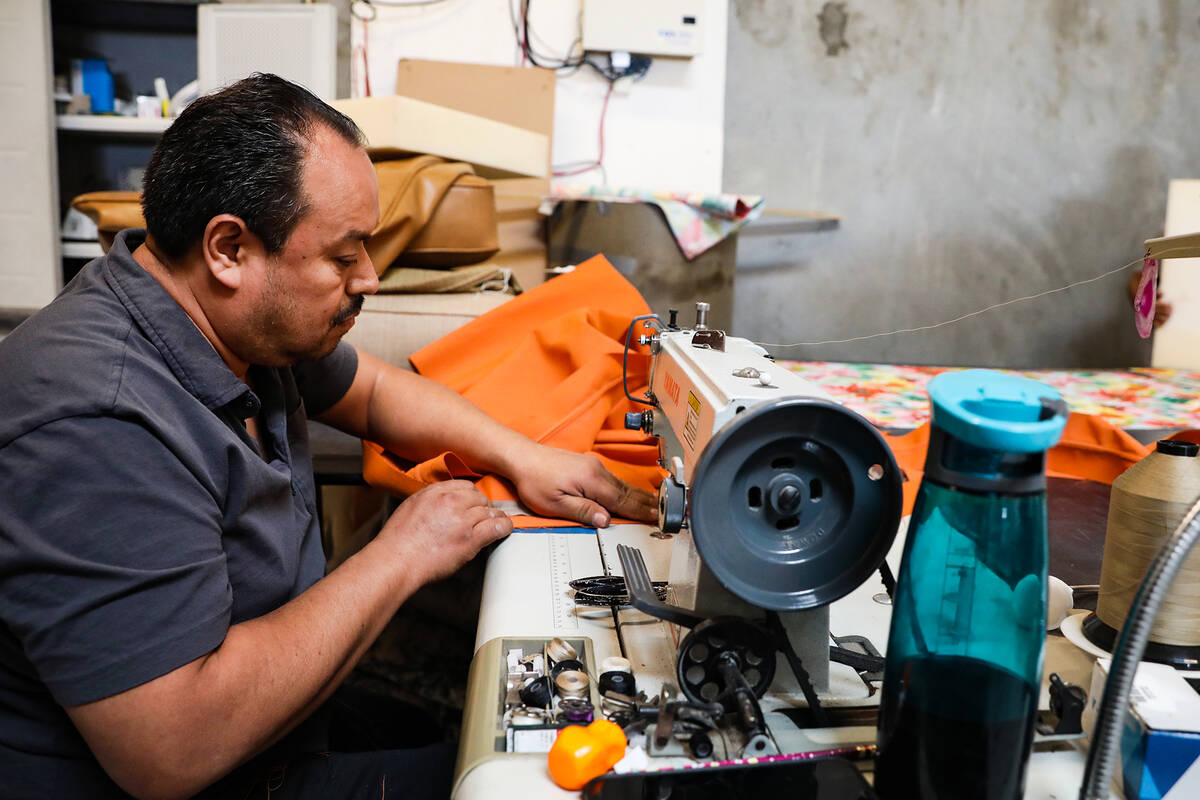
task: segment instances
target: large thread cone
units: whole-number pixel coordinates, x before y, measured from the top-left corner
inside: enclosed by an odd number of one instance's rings
[[[1115,630],[1121,629],[1138,588],[1163,542],[1178,525],[1200,493],[1200,459],[1191,448],[1172,447],[1180,443],[1161,443],[1159,448],[1125,471],[1112,484],[1097,611],[1100,620]],[[1192,553],[1173,583],[1150,634],[1150,641],[1167,645],[1200,646],[1200,554],[1199,550]],[[1173,455],[1163,449],[1180,453]]]

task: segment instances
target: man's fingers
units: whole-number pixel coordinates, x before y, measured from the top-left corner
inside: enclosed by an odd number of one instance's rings
[[[591,485],[580,486],[580,498],[571,498],[574,519],[586,524],[606,528],[613,515],[644,522],[654,522],[657,518],[657,495],[623,481],[598,463],[599,473],[591,476]]]
[[[513,523],[511,517],[505,513],[496,509],[489,509],[490,513],[474,526],[474,530],[489,543],[505,537],[513,531]]]
[[[615,515],[645,522],[655,521],[657,517],[658,501],[656,494],[630,484],[608,472],[610,486],[616,491],[611,503],[605,503]]]
[[[584,525],[599,528],[607,527],[610,521],[610,514],[601,504],[580,496],[562,495],[558,501],[566,516]]]
[[[466,508],[474,507],[491,508],[491,502],[472,482],[459,479],[437,482],[421,490],[439,492]]]

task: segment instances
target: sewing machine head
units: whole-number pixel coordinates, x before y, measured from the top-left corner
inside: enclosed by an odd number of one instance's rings
[[[801,699],[813,708],[819,694],[830,690],[830,638],[828,605],[858,587],[880,566],[894,538],[901,513],[901,473],[884,440],[866,420],[833,401],[823,390],[771,361],[760,346],[706,327],[706,305],[698,304],[696,326],[685,330],[652,317],[653,334],[639,338],[652,354],[647,412],[629,414],[626,424],[659,435],[663,463],[670,471],[660,490],[660,526],[664,535],[674,534],[669,580],[677,605],[655,598],[642,556],[634,547],[617,546],[633,606],[645,612],[692,629],[679,643],[675,676],[683,693],[694,703],[718,702],[739,720],[747,741],[742,752],[760,756],[771,752],[772,740],[757,701],[770,689],[775,697]],[[868,671],[854,669],[869,684]]]
[[[661,437],[664,463],[671,473],[660,488],[660,527],[668,534],[687,526],[700,561],[673,573],[677,595],[698,582],[686,575],[691,569],[708,568],[727,591],[754,607],[782,611],[816,608],[834,601],[858,586],[878,567],[891,544],[900,516],[902,475],[886,443],[866,420],[832,400],[820,387],[775,364],[757,344],[707,328],[706,304],[698,304],[697,323],[691,330],[659,325],[652,336],[644,337],[653,355],[649,394],[654,410],[629,420]],[[702,587],[695,601],[710,606],[713,600]]]

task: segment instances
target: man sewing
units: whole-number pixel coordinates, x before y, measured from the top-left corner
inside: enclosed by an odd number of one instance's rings
[[[355,124],[298,86],[260,74],[193,103],[163,136],[146,170],[142,203],[148,231],[124,231],[105,257],[89,264],[56,300],[0,342],[0,786],[5,797],[189,796],[199,792],[246,797],[446,796],[451,764],[445,749],[300,757],[326,749],[319,710],[400,605],[421,585],[450,575],[488,544],[509,534],[513,524],[467,481],[451,481],[426,488],[404,501],[372,542],[325,577],[305,423],[310,416],[418,460],[451,449],[481,468],[510,478],[526,505],[538,513],[604,526],[612,515],[652,519],[654,499],[616,479],[590,457],[543,447],[501,426],[452,391],[339,343],[378,280],[364,246],[380,215],[376,177]]]

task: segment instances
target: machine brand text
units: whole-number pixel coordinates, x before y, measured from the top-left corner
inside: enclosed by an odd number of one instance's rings
[[[670,372],[664,373],[664,387],[666,395],[670,397],[673,405],[678,405],[680,397],[680,385],[673,377]]]

